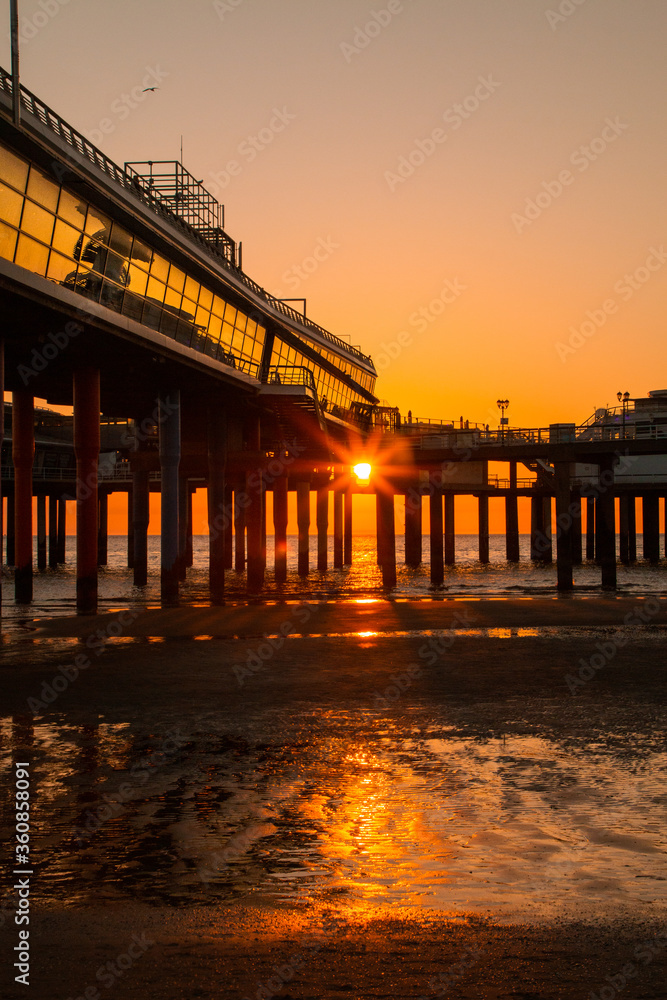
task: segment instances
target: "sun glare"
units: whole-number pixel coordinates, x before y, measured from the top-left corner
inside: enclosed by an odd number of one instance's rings
[[[354,466],[353,471],[359,480],[367,480],[370,478],[371,468],[371,464],[362,462]]]

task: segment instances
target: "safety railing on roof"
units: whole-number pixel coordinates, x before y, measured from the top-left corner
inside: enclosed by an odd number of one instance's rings
[[[273,309],[301,326],[312,330],[340,349],[373,367],[372,359],[359,349],[347,343],[304,316],[288,304],[273,296],[242,271],[236,262],[236,246],[231,239],[229,244],[210,242],[165,205],[158,191],[147,191],[136,183],[136,179],[108,157],[42,101],[21,85],[21,107],[125,190],[141,200],[157,214],[164,217],[177,226],[194,242],[233,273],[235,277]],[[12,77],[4,68],[0,67],[0,91],[12,98]]]
[[[311,369],[301,366],[273,366],[269,368],[267,376],[265,380],[268,384],[283,385],[302,385],[311,389],[316,393],[316,385],[313,373]]]

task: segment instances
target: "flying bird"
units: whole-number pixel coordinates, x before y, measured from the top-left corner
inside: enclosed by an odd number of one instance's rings
[[[156,91],[157,89],[161,89],[158,87],[148,87],[150,88],[146,88],[141,92]]]

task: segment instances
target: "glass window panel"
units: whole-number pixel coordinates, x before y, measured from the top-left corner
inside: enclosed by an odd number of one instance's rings
[[[28,163],[23,160],[3,147],[0,147],[0,178],[22,193],[25,192],[26,181],[28,174]]]
[[[132,243],[133,239],[132,235],[114,221],[111,233],[109,244],[110,248],[123,257],[129,259],[132,254]]]
[[[129,267],[128,284],[136,295],[143,296],[146,292],[148,277],[145,272],[134,264],[130,264]]]
[[[234,325],[236,317],[236,308],[229,304],[226,304],[226,307],[224,317],[225,322]]]
[[[122,311],[123,290],[114,283],[106,279],[103,282],[100,300],[101,304],[118,312]]]
[[[0,185],[0,218],[18,228],[19,226],[24,199],[22,195],[1,184]]]
[[[146,325],[154,329],[159,329],[159,326],[162,313],[162,308],[157,304],[144,300],[144,306],[142,318],[142,322]]]
[[[58,208],[58,215],[65,220],[79,229],[83,229],[87,210],[87,204],[65,190],[61,190]]]
[[[208,334],[214,341],[218,342],[220,339],[222,327],[222,321],[220,317],[212,313],[208,329]]]
[[[143,308],[143,299],[133,293],[126,291],[124,297],[122,310],[124,314],[137,321],[141,321]]]
[[[152,277],[149,277],[146,296],[150,299],[156,300],[161,304],[164,300],[166,286]]]
[[[103,274],[108,251],[102,243],[83,234],[80,241],[75,248],[74,257],[82,263],[90,266],[96,271]]]
[[[125,286],[128,282],[128,270],[125,258],[109,250],[107,256],[105,272],[106,277],[119,284]]]
[[[181,293],[173,289],[168,286],[166,290],[165,301],[165,306],[168,306],[173,309],[180,310],[182,297]]]
[[[197,307],[196,316],[195,321],[197,325],[206,328],[208,325],[210,317],[210,313],[205,309],[201,307]]]
[[[86,267],[79,265],[75,283],[75,290],[88,297],[98,302],[102,284],[102,278],[97,272]]]
[[[81,236],[80,232],[67,224],[58,219],[55,224],[52,246],[59,251],[74,258],[77,244]]]
[[[200,289],[199,300],[199,305],[205,309],[210,311],[213,299],[213,293],[202,285]]]
[[[67,278],[71,279],[69,284],[73,283],[76,273],[76,264],[70,259],[58,253],[52,251],[49,258],[48,268],[46,277],[57,283],[63,284],[67,284]]]
[[[246,331],[245,330],[247,321],[247,317],[244,313],[239,310],[237,313],[237,315],[235,323],[235,327],[242,332]]]
[[[137,262],[148,270],[152,257],[152,249],[135,237],[132,249],[132,257],[133,261]]]
[[[185,283],[185,295],[196,302],[199,294],[199,284],[195,280],[188,276]]]
[[[31,166],[30,174],[28,182],[27,193],[29,197],[40,205],[55,213],[58,204],[60,188],[59,185],[48,179],[42,172]]]
[[[45,275],[49,253],[48,248],[21,234],[19,237],[15,260],[15,263],[34,273]]]
[[[185,276],[184,272],[177,268],[172,264],[169,272],[168,285],[178,293],[182,293],[184,288],[185,280]]]
[[[0,257],[12,261],[13,259],[18,235],[16,230],[0,222]]]
[[[51,213],[27,200],[26,200],[22,217],[21,230],[38,239],[45,243],[50,245],[53,232],[55,218]]]
[[[85,226],[85,231],[89,236],[93,236],[99,241],[108,245],[111,227],[111,221],[96,209],[89,205]]]
[[[229,324],[226,321],[223,325],[222,337],[222,341],[230,348],[234,343],[234,328]]]
[[[154,253],[150,267],[151,276],[165,283],[167,280],[169,269],[169,262],[156,254]]]
[[[196,303],[189,299],[184,297],[182,301],[181,309],[183,313],[193,319],[196,313]]]
[[[225,306],[226,304],[224,300],[219,297],[220,296],[215,295],[213,300],[212,311],[218,316],[222,318],[224,317]]]

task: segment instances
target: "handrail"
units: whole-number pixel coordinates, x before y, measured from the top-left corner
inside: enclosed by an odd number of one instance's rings
[[[304,385],[316,392],[316,384],[312,370],[303,366],[271,366],[268,371],[266,379],[262,380],[269,384],[296,385]]]
[[[242,270],[236,262],[235,243],[223,244],[228,253],[222,251],[219,244],[209,242],[189,224],[161,203],[161,199],[156,191],[149,193],[139,187],[131,175],[108,157],[34,94],[21,85],[21,102],[24,109],[115,182],[139,199],[157,214],[166,218],[181,229],[183,233],[234,274],[234,276],[270,307],[301,326],[313,330],[340,349],[358,358],[375,370],[371,357],[328,331],[269,293]],[[0,67],[0,91],[12,96],[12,77],[4,68]]]

